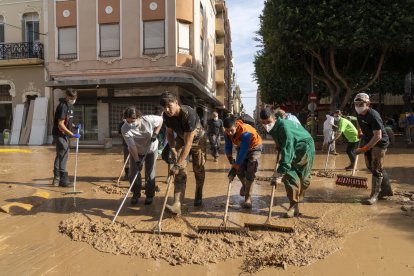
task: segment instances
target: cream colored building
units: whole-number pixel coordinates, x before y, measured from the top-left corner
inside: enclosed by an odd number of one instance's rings
[[[45,28],[46,7],[43,0],[31,1],[2,0],[0,3],[0,134],[5,129],[11,129],[13,110],[16,104],[26,103],[29,96],[49,96],[44,82],[45,78],[44,57],[47,32]],[[3,135],[0,135],[0,144],[3,144]]]
[[[121,120],[121,111],[129,105],[136,105],[144,113],[152,113],[154,108],[158,106],[160,94],[167,90],[178,95],[183,103],[195,107],[200,117],[206,121],[206,116],[214,109],[227,109],[231,84],[227,77],[229,64],[226,58],[231,56],[230,41],[217,37],[217,33],[229,32],[228,18],[226,28],[216,16],[221,5],[212,0],[70,0],[63,1],[51,0],[47,2],[48,18],[48,40],[46,85],[50,87],[53,98],[53,110],[62,96],[61,88],[72,87],[78,89],[78,100],[75,106],[76,121],[84,123],[85,129],[82,142],[102,144],[109,139],[118,137],[118,125]]]

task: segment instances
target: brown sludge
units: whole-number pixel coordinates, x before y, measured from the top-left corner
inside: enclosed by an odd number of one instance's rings
[[[330,178],[334,178],[336,177],[336,173],[335,173],[331,170],[320,170],[316,172],[312,172],[311,174],[312,176],[323,177]]]
[[[299,219],[294,221],[296,233],[287,234],[264,232],[251,233],[247,236],[243,236],[227,234],[219,235],[202,235],[196,234],[189,229],[186,236],[179,238],[168,236],[161,236],[154,234],[146,234],[132,233],[136,226],[132,226],[125,223],[112,224],[107,220],[91,219],[78,213],[72,215],[61,223],[59,227],[60,232],[66,234],[74,241],[80,241],[88,243],[101,252],[138,256],[144,258],[163,259],[172,265],[191,264],[197,264],[201,265],[220,262],[241,257],[244,259],[244,265],[242,269],[247,272],[255,272],[270,266],[286,268],[287,265],[302,266],[307,265],[325,257],[340,249],[345,234],[360,228],[364,220],[361,212],[359,220],[355,220],[355,214],[361,211],[354,210],[353,215],[338,208],[335,212],[331,212],[319,221],[311,222]]]
[[[125,194],[128,190],[128,188],[118,187],[111,185],[99,185],[98,188],[100,188],[95,190],[98,191],[102,191],[108,194],[113,195],[125,195]]]

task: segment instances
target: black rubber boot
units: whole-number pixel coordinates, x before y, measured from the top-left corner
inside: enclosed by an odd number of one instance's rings
[[[242,179],[241,180],[242,185],[240,189],[240,196],[243,196],[244,197],[246,193],[245,191],[246,189],[245,190],[246,184],[246,179],[244,178]]]
[[[247,209],[251,209],[252,207],[251,193],[252,191],[254,180],[246,180],[245,189],[245,201],[242,205],[243,208]]]
[[[62,172],[64,173],[60,173],[60,177],[59,186],[62,187],[69,187],[72,185],[69,182],[68,173],[66,172]]]
[[[363,201],[364,204],[368,205],[372,205],[376,203],[377,202],[380,191],[381,185],[383,178],[384,177],[380,177],[372,176],[372,189],[371,194],[369,199]]]
[[[133,192],[133,195],[131,199],[131,205],[136,205],[138,203],[140,196],[140,191],[139,193],[137,192]]]
[[[195,195],[194,206],[198,207],[203,205],[202,204],[203,190],[204,183],[196,183],[196,188]]]
[[[52,181],[52,185],[56,187],[60,186],[59,185],[60,179],[60,175],[58,171],[54,170],[54,176]]]
[[[127,181],[129,178],[129,168],[125,168],[124,170],[125,174],[123,178],[124,181]]]

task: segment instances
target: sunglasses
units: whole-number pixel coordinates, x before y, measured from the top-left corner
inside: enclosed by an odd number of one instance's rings
[[[360,101],[358,102],[354,102],[354,105],[357,107],[363,107],[365,103],[365,102]]]

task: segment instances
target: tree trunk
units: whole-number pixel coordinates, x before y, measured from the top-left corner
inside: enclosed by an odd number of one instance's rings
[[[348,103],[351,98],[353,93],[354,93],[354,91],[350,89],[347,89],[344,97],[342,101],[340,106],[340,110],[344,110],[344,109]]]

